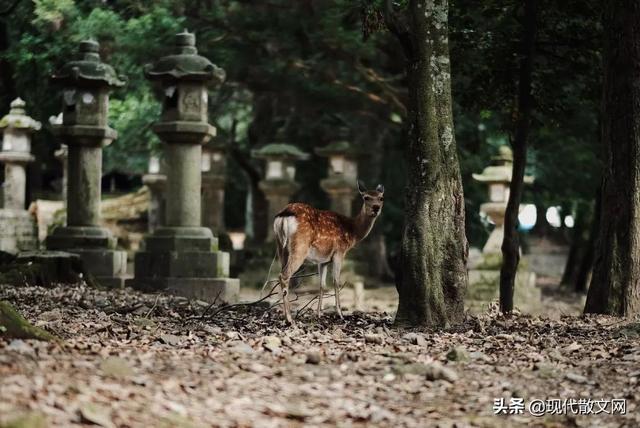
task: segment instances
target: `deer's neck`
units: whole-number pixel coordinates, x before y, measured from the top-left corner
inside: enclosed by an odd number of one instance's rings
[[[374,224],[377,217],[372,217],[366,214],[364,204],[359,213],[353,218],[354,224],[354,229],[356,241],[357,243],[367,237],[371,230]]]

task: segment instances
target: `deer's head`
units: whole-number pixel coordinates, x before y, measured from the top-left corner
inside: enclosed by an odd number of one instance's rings
[[[381,212],[384,202],[384,186],[380,184],[377,186],[375,190],[367,190],[366,187],[362,181],[358,180],[357,183],[358,190],[363,200],[363,210],[366,215],[373,218],[377,217]]]

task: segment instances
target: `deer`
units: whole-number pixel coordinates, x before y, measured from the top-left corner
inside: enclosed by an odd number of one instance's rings
[[[288,296],[290,280],[306,260],[317,265],[319,277],[319,288],[317,316],[321,317],[323,301],[323,291],[325,287],[328,265],[332,263],[332,271],[336,311],[340,319],[344,319],[340,304],[340,278],[342,265],[348,251],[368,236],[381,212],[384,201],[384,186],[379,184],[375,190],[367,190],[363,182],[357,180],[357,189],[363,201],[360,211],[354,217],[348,217],[332,211],[321,210],[304,203],[290,203],[275,216],[273,225],[277,247],[277,254],[281,267],[278,281],[280,286],[285,318],[289,324],[293,324]]]

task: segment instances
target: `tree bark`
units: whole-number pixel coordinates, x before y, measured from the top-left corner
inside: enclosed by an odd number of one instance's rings
[[[253,243],[258,244],[264,243],[267,236],[267,228],[270,227],[272,219],[268,219],[268,204],[265,196],[258,184],[262,177],[252,165],[249,158],[244,159],[237,157],[236,159],[247,174],[251,188],[253,223]],[[246,155],[248,155],[251,149],[267,143],[273,134],[273,121],[274,117],[273,94],[269,93],[262,93],[255,96],[253,105],[254,109],[254,115],[253,120],[249,127],[248,136],[249,148]]]
[[[510,185],[510,193],[505,214],[504,235],[502,246],[503,261],[500,274],[500,310],[504,313],[510,313],[513,309],[513,299],[515,279],[520,258],[520,251],[519,236],[517,231],[519,207],[522,199],[528,139],[534,102],[531,93],[535,42],[537,27],[537,0],[525,0],[524,5],[523,38],[519,72],[519,84],[518,99],[515,114],[515,134],[512,140],[513,156],[514,156],[512,178]]]
[[[408,31],[393,31],[402,43],[407,59],[407,72],[409,89],[408,138],[406,151],[407,185],[405,192],[405,221],[401,245],[401,269],[396,281],[399,297],[399,303],[396,319],[398,325],[419,325],[443,327],[460,322],[464,315],[463,301],[467,284],[466,262],[468,251],[465,229],[463,192],[453,127],[448,40],[448,0],[412,0],[409,4]]]
[[[5,301],[0,301],[0,337],[5,337],[9,339],[34,339],[48,341],[55,340],[55,337],[43,329],[34,326],[18,313],[12,305]]]
[[[593,266],[595,253],[596,241],[599,231],[601,203],[601,197],[598,193],[595,203],[591,220],[591,225],[588,239],[585,245],[585,251],[578,267],[573,285],[574,291],[582,293],[586,293],[587,289],[589,278]]]
[[[587,244],[589,237],[590,226],[592,222],[592,205],[583,201],[578,201],[575,211],[575,224],[571,234],[570,248],[569,253],[561,281],[561,285],[569,286],[575,284],[579,268],[584,257],[587,251]]]
[[[601,313],[622,316],[631,316],[640,312],[640,182],[640,3],[635,0],[610,0],[605,2],[604,19],[605,34],[602,139],[606,151],[601,198],[600,229],[595,258],[592,281],[588,292],[585,313]]]

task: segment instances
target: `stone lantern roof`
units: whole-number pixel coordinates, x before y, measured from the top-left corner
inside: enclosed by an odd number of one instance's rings
[[[338,129],[337,136],[326,145],[315,149],[314,152],[318,155],[323,157],[338,156],[342,155],[348,158],[354,159],[360,157],[362,157],[366,154],[356,147],[350,142],[350,133],[348,127],[342,127]]]
[[[504,145],[500,147],[497,155],[491,158],[491,165],[485,168],[481,174],[471,174],[476,181],[490,183],[510,183],[512,178],[513,152],[508,146]],[[528,184],[532,183],[534,180],[534,176],[524,176],[524,182]]]
[[[1,119],[0,120],[0,129],[9,128],[37,131],[41,128],[41,123],[26,115],[25,108],[26,104],[20,97],[10,103],[10,112]]]
[[[195,34],[185,31],[176,35],[176,45],[177,49],[175,54],[162,57],[159,61],[154,64],[149,64],[145,66],[145,76],[151,80],[169,80],[192,81],[206,81],[213,80],[217,83],[221,83],[225,78],[225,71],[212,63],[206,58],[197,54]]]
[[[305,160],[309,158],[309,154],[305,153],[295,146],[287,143],[272,143],[266,145],[259,149],[252,151],[252,156],[259,159],[271,159],[276,158],[290,160]]]
[[[353,158],[364,157],[365,153],[363,152],[348,141],[344,140],[331,141],[327,146],[319,147],[314,150],[316,154],[320,156],[327,157],[337,155],[343,155],[346,157]]]
[[[82,59],[71,61],[67,63],[56,73],[52,77],[52,81],[61,85],[84,86],[96,86],[119,87],[124,86],[126,79],[124,76],[119,76],[111,66],[105,63],[101,62],[99,54],[99,43],[93,40],[85,40],[80,43],[80,52],[82,55]]]

